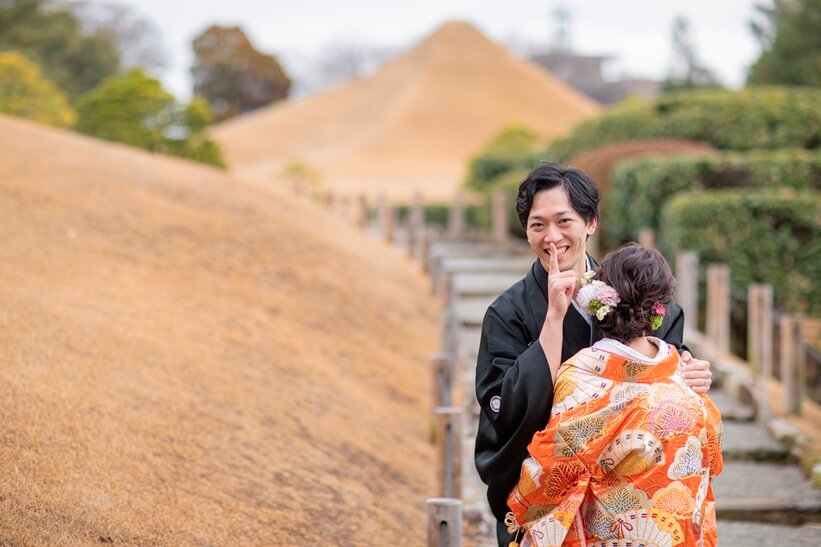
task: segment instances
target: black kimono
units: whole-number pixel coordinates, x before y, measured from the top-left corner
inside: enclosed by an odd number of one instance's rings
[[[488,486],[488,498],[493,514],[499,522],[499,541],[506,546],[503,520],[509,509],[506,503],[508,495],[517,482],[523,461],[527,455],[527,447],[535,433],[546,427],[553,401],[553,383],[545,354],[538,340],[547,312],[547,273],[537,259],[526,277],[507,289],[488,309],[484,317],[476,371],[476,393],[480,408],[480,414],[475,453],[476,467],[481,478]],[[601,334],[586,321],[574,306],[570,304],[563,323],[562,362],[601,338]],[[662,326],[653,334],[682,350],[684,316],[681,307],[674,303],[668,307]]]

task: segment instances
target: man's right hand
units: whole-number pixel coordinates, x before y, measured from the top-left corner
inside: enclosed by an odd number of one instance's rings
[[[571,269],[563,272],[559,271],[558,260],[556,246],[550,242],[550,256],[547,283],[548,307],[547,314],[549,318],[562,321],[568,309],[577,285],[578,279],[575,271]]]
[[[575,290],[577,282],[577,276],[573,270],[563,272],[559,271],[558,261],[555,244],[550,243],[550,257],[547,282],[548,308],[546,318],[539,337],[539,341],[545,354],[552,379],[555,383],[561,361],[561,351],[563,343],[563,321]]]

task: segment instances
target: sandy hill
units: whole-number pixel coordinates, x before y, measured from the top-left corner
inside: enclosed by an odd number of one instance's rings
[[[283,170],[293,161],[304,162],[320,172],[322,185],[338,194],[366,193],[372,195],[383,193],[395,199],[406,199],[419,189],[429,198],[449,198],[463,178],[468,161],[498,130],[510,123],[525,124],[548,139],[565,133],[574,125],[600,111],[597,105],[569,88],[537,66],[517,58],[466,23],[452,22],[441,27],[424,41],[380,69],[377,73],[301,101],[286,101],[218,125],[211,131],[235,173],[269,182],[281,178]]]
[[[0,545],[88,545],[110,542],[131,545],[282,545],[299,543],[353,545],[388,543],[391,536],[418,546],[424,539],[424,499],[435,492],[426,363],[437,344],[437,312],[422,279],[403,257],[310,206],[268,188],[250,186],[217,171],[0,116],[0,492]]]

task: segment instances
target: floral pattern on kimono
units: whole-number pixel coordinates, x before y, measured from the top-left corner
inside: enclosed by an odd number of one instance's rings
[[[535,434],[528,448],[529,455],[522,465],[520,479],[507,500],[512,512],[508,524],[523,531],[522,546],[609,546],[648,545],[673,547],[681,545],[716,546],[715,503],[710,480],[722,471],[720,414],[710,399],[688,389],[681,380],[679,356],[675,348],[669,345],[667,357],[655,363],[631,360],[594,346],[581,351],[562,365],[556,381],[552,414],[547,428]]]

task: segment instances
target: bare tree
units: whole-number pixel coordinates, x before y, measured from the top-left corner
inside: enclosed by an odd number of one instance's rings
[[[675,89],[719,86],[720,82],[708,68],[702,64],[698,57],[692,36],[689,22],[684,16],[679,16],[674,19],[672,35],[673,48],[675,57],[671,75],[664,85],[665,90],[671,90]]]
[[[155,75],[160,74],[167,66],[167,59],[160,32],[154,24],[131,8],[120,4],[93,2],[82,0],[68,3],[81,25],[82,30],[88,34],[102,35],[110,39],[117,48],[119,55],[119,71],[124,73],[136,68],[142,68]]]
[[[398,51],[396,48],[375,46],[351,42],[337,42],[325,46],[319,54],[310,58],[303,55],[295,66],[308,67],[295,76],[295,88],[292,95],[303,96],[329,88],[366,75],[374,71],[388,60],[396,55]]]

